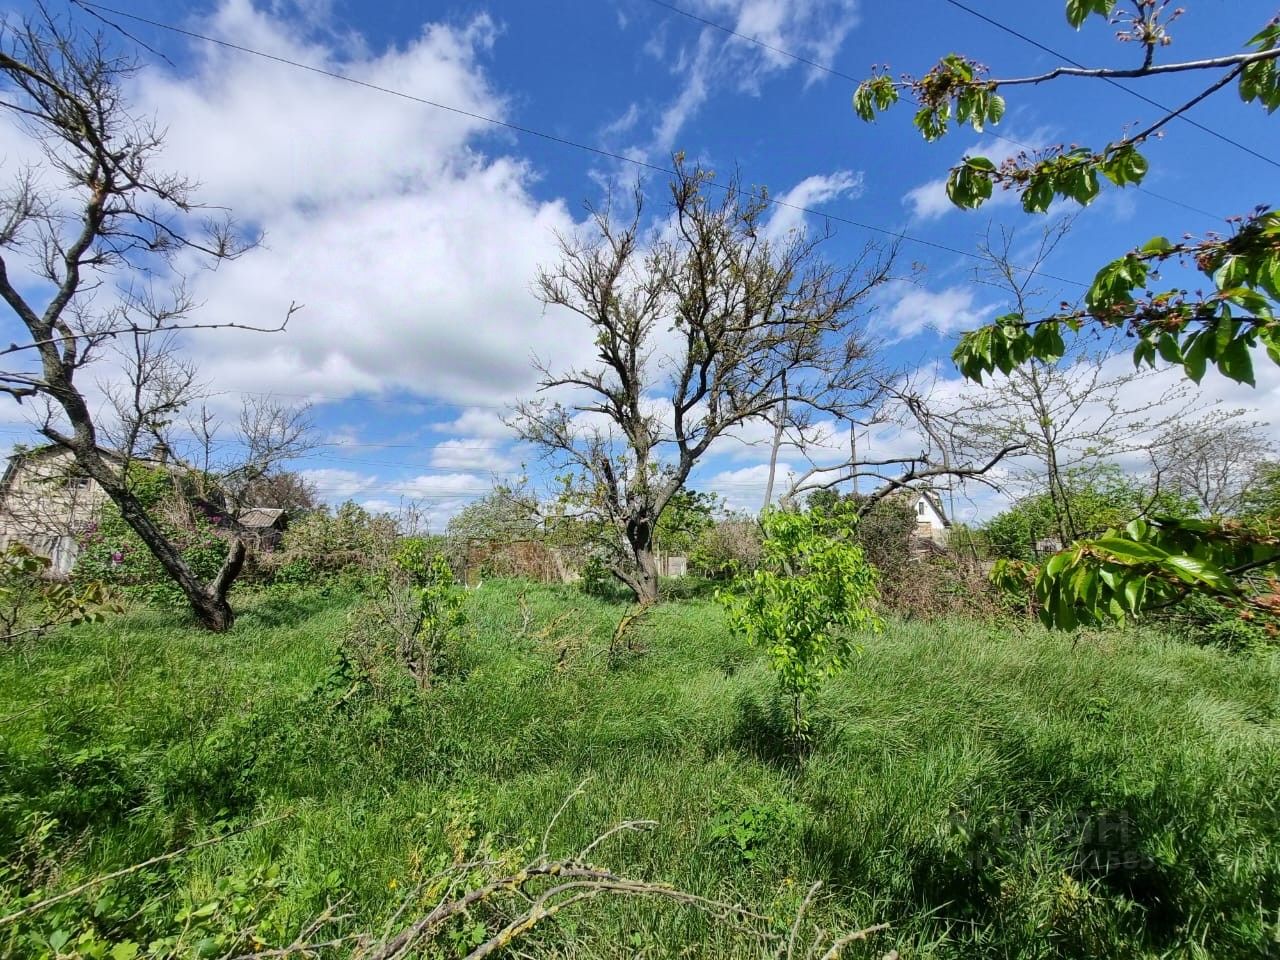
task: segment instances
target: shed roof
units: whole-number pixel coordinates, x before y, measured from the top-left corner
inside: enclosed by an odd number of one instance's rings
[[[263,529],[273,527],[284,514],[284,510],[276,508],[255,507],[247,509],[240,514],[239,521],[242,526],[253,529]]]

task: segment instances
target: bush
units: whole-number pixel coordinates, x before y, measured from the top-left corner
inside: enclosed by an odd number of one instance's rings
[[[743,516],[730,516],[702,530],[688,555],[688,567],[690,574],[710,579],[726,579],[753,571],[759,564],[761,557],[761,538],[759,525],[754,519]]]
[[[875,503],[858,521],[854,530],[854,541],[860,545],[867,559],[881,575],[881,583],[897,578],[910,562],[912,540],[916,530],[917,518],[904,497],[890,496]]]
[[[991,619],[1012,614],[1028,615],[1026,610],[1020,609],[989,580],[986,563],[952,553],[920,556],[903,565],[896,575],[881,577],[881,599],[887,610],[907,619],[934,620],[952,616],[960,616]]]
[[[603,558],[596,553],[587,558],[581,568],[579,586],[586,595],[601,598],[611,598],[615,592],[614,587],[615,579]]]
[[[124,520],[114,503],[108,502],[103,506],[100,520],[77,537],[80,552],[73,574],[74,583],[85,585],[99,582],[134,600],[184,610],[188,601],[148,548]],[[142,505],[169,541],[175,545],[197,576],[207,581],[216,576],[226,557],[227,547],[225,536],[216,526],[224,518],[207,505],[197,505],[189,495],[182,478],[162,469],[133,464],[129,469],[129,480]]]
[[[1172,627],[1173,632],[1195,643],[1231,650],[1260,650],[1280,643],[1280,617],[1242,609],[1237,605],[1230,605],[1208,595],[1192,593],[1164,615],[1156,618]]]
[[[270,579],[274,582],[283,574],[287,579],[304,573],[315,579],[330,577],[348,571],[369,572],[376,558],[393,549],[399,538],[394,519],[386,516],[373,514],[349,500],[334,511],[326,507],[307,514],[292,523],[284,533],[279,551],[272,555],[269,563]]]

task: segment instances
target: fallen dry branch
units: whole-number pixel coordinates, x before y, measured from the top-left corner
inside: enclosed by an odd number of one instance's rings
[[[260,960],[289,956],[316,956],[343,943],[358,960],[402,960],[424,945],[450,921],[485,906],[500,918],[501,925],[467,954],[465,960],[483,960],[511,947],[513,943],[543,922],[576,905],[605,896],[653,898],[689,907],[721,922],[731,923],[760,944],[759,956],[793,957],[805,915],[821,884],[815,883],[802,903],[786,939],[772,929],[772,920],[741,904],[700,896],[662,883],[626,877],[590,863],[589,857],[611,839],[624,833],[654,829],[654,821],[623,821],[604,831],[570,858],[550,859],[545,852],[551,829],[566,807],[585,790],[585,781],[562,804],[543,838],[540,855],[528,865],[459,894],[454,881],[433,908],[392,935],[388,935],[340,937],[306,945],[300,938],[287,948],[240,955],[232,960]],[[836,960],[848,946],[887,929],[888,924],[879,924],[845,934],[831,942],[821,960]],[[407,905],[417,899],[424,887],[419,886],[405,898],[388,928],[407,912]],[[316,933],[327,920],[308,926],[309,932]],[[519,902],[514,912],[509,904]]]
[[[629,629],[639,620],[648,614],[653,608],[652,604],[642,603],[637,605],[635,609],[624,615],[620,620],[612,636],[609,649],[610,656],[615,655]],[[628,637],[627,642],[627,650],[633,650],[631,642]]]
[[[815,882],[802,902],[786,936],[775,929],[776,921],[741,904],[702,896],[663,883],[624,876],[592,863],[590,858],[610,840],[624,834],[653,830],[658,824],[647,820],[623,821],[602,832],[571,856],[554,859],[545,853],[551,832],[562,813],[587,788],[585,780],[561,805],[543,837],[540,854],[520,870],[499,870],[497,860],[481,859],[455,865],[409,890],[392,916],[376,931],[343,931],[354,916],[337,911],[348,902],[344,898],[330,904],[284,946],[267,946],[251,936],[252,928],[242,932],[238,941],[251,940],[257,949],[243,954],[230,950],[219,960],[283,960],[287,958],[347,957],[356,960],[406,960],[428,946],[454,919],[484,917],[486,939],[472,947],[464,960],[480,960],[502,953],[545,921],[573,907],[606,896],[657,899],[691,909],[729,927],[757,947],[740,955],[792,960],[807,912],[822,884]],[[100,885],[286,818],[286,813],[171,852],[87,882],[1,919],[0,925],[13,922]],[[821,960],[836,960],[847,947],[888,928],[885,923],[847,933],[831,942]],[[421,900],[425,889],[439,889],[427,911],[406,924],[405,917],[425,908]],[[826,937],[816,930],[810,956],[817,956]],[[475,870],[499,872],[479,883]],[[473,886],[463,889],[468,877]]]

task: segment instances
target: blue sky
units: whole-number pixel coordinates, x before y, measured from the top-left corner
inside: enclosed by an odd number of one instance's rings
[[[513,399],[533,394],[532,353],[557,367],[589,355],[580,325],[542,309],[529,290],[534,268],[555,258],[554,230],[571,230],[610,182],[628,184],[638,170],[624,163],[129,21],[128,30],[172,62],[145,51],[133,98],[169,128],[168,162],[204,182],[203,196],[266,232],[264,248],[197,280],[203,319],[271,321],[293,301],[306,305],[282,336],[208,332],[188,345],[228,410],[245,391],[312,400],[325,447],[300,464],[330,501],[351,498],[389,509],[405,498],[421,500],[437,522],[531,456],[511,443],[499,419]],[[960,133],[929,146],[911,129],[908,106],[868,127],[851,113],[852,83],[679,15],[650,0],[506,0],[502,2],[171,2],[116,0],[122,10],[648,162],[666,164],[672,148],[834,215],[968,251],[991,223],[1036,229],[1014,205],[994,204],[977,213],[956,212],[939,200],[940,178],[964,152],[1009,150],[990,136]],[[1054,58],[943,1],[873,3],[866,0],[678,0],[677,7],[857,78],[876,62],[919,73],[948,51],[965,51],[1004,76],[1041,72]],[[1225,217],[1271,198],[1279,169],[1188,125],[1175,121],[1152,149],[1147,191],[1110,191],[1084,213],[1047,270],[1085,282],[1102,262],[1153,235],[1212,230],[1216,221],[1155,194]],[[1000,310],[999,296],[971,283],[973,262],[958,254],[907,242],[902,254],[925,267],[918,284],[887,289],[871,322],[895,365],[926,368],[948,355],[954,335]],[[1111,86],[1069,79],[1011,92],[1001,134],[1027,143],[1100,142],[1155,116],[1155,109]],[[1077,34],[1066,25],[1059,1],[969,0],[969,5],[1083,63],[1129,62],[1138,56],[1098,20]],[[1183,60],[1235,49],[1276,11],[1261,0],[1197,0],[1177,26],[1176,43],[1161,56]],[[1278,126],[1227,91],[1190,114],[1202,123],[1266,156],[1280,157]],[[720,449],[693,481],[745,507],[757,501],[764,450],[740,444]],[[1207,379],[1207,396],[1265,411],[1278,408],[1280,381],[1268,367],[1256,392]],[[1134,84],[1160,102],[1180,103],[1196,90],[1193,77]],[[871,235],[838,222],[827,256],[850,257]],[[22,411],[5,409],[4,436],[22,437]],[[902,437],[868,436],[871,448],[899,449]]]

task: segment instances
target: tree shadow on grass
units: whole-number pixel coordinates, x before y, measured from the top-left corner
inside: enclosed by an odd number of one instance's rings
[[[265,594],[241,603],[245,605],[237,617],[237,626],[257,626],[269,629],[292,627],[337,602],[335,599],[313,594],[293,596]]]
[[[791,730],[790,719],[791,708],[785,697],[775,691],[763,697],[753,691],[740,694],[735,703],[735,717],[729,739],[730,745],[761,762],[789,771],[797,770],[803,762],[804,756],[812,750],[821,737],[821,729],[811,729],[806,740],[798,744]]]

